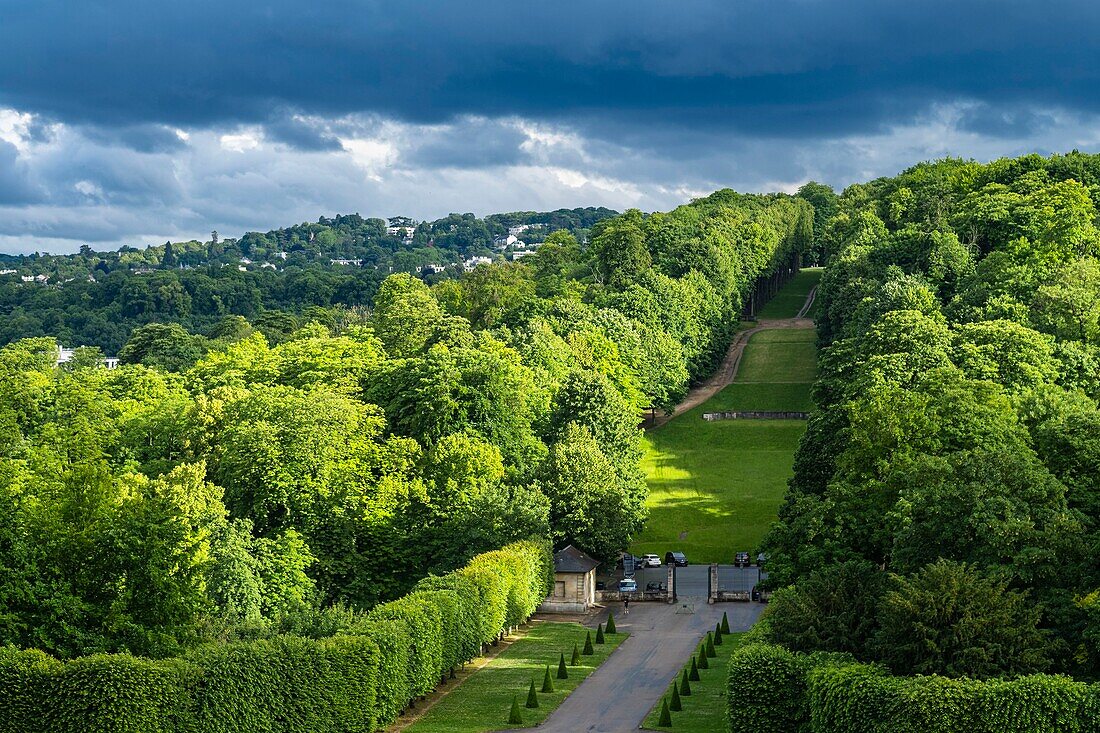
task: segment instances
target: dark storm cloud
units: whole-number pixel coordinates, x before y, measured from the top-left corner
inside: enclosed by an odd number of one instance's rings
[[[1041,3],[1008,0],[911,2],[787,0],[585,1],[530,4],[486,0],[476,3],[435,0],[396,2],[335,0],[324,3],[242,1],[74,3],[48,0],[6,5],[0,31],[0,99],[9,106],[102,125],[204,125],[263,122],[283,106],[329,117],[364,111],[416,122],[440,122],[461,114],[629,122],[637,126],[710,127],[756,135],[818,137],[870,130],[914,116],[936,100],[973,99],[998,107],[1026,102],[1092,112],[1100,103],[1098,4],[1079,0]],[[277,134],[290,143],[325,148],[332,140],[292,125]]]
[[[428,131],[410,152],[406,159],[407,164],[431,168],[438,167],[477,168],[517,164],[526,158],[520,147],[527,137],[513,125],[504,124],[482,118],[458,120],[455,124]]]
[[[28,181],[26,167],[18,158],[18,152],[15,146],[0,139],[0,206],[9,205],[23,205],[32,203],[41,197],[41,193]]]

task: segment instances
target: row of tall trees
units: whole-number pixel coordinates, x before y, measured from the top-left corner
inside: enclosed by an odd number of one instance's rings
[[[818,408],[802,441],[780,520],[765,541],[774,584],[792,586],[777,594],[771,617],[776,639],[801,650],[847,651],[905,672],[985,676],[1052,670],[1092,677],[1100,674],[1100,562],[1100,247],[1095,201],[1100,191],[1100,157],[1075,154],[1050,158],[1034,156],[982,165],[955,160],[919,165],[896,177],[848,188],[821,233],[830,258],[819,292],[821,374],[813,394]]]

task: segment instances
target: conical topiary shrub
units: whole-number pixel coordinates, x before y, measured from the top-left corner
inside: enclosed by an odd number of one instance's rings
[[[610,634],[617,633],[613,615],[614,614],[610,613],[609,614],[606,625],[606,632]]]
[[[712,633],[708,632],[706,643],[706,656],[712,658],[718,657],[716,651]]]
[[[570,661],[570,666],[578,666],[580,663],[580,653],[577,644],[574,645]]]
[[[594,650],[590,631],[586,631],[586,638],[582,652],[583,655],[589,656],[594,654]]]
[[[595,639],[595,644],[601,645],[605,643],[605,637],[603,628],[602,624],[598,624]]]
[[[683,671],[680,684],[680,692],[681,696],[691,696],[691,690],[688,671],[685,667]]]
[[[715,646],[723,644],[723,633],[721,629],[721,625],[720,622],[716,624],[714,635],[714,642]]]
[[[539,704],[534,680],[532,678],[530,684],[525,707],[531,709],[538,708]]]
[[[512,706],[508,718],[508,724],[513,725],[523,724],[520,706],[519,705],[517,696],[513,696]]]
[[[697,660],[695,656],[693,656],[691,661],[689,675],[689,679],[692,681],[700,681],[700,676],[698,671]]]
[[[724,611],[721,623],[721,629],[723,634],[727,634],[731,633],[727,615]]]
[[[563,652],[560,657],[557,673],[557,679],[568,679],[568,673]]]
[[[555,691],[549,665],[546,665],[544,677],[541,692],[544,693],[552,693]]]
[[[678,686],[674,683],[672,687],[671,701],[669,706],[671,711],[676,712],[682,711],[682,703],[678,688]]]
[[[709,664],[706,651],[706,643],[701,643],[697,657],[699,669],[709,669]]]
[[[661,711],[658,723],[658,726],[663,727],[671,727],[672,723],[671,716],[668,703],[667,698],[663,698]]]

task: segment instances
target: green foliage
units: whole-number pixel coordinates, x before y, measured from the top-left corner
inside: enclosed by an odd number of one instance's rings
[[[713,643],[717,646],[721,646],[723,643],[723,635],[721,626],[721,622],[717,622],[713,634]]]
[[[985,164],[948,160],[917,165],[897,176],[849,188],[835,202],[835,212],[819,233],[831,255],[817,293],[821,373],[812,391],[818,409],[800,446],[786,502],[762,549],[769,555],[769,584],[796,587],[773,597],[772,628],[793,649],[851,651],[864,661],[884,661],[894,669],[985,677],[1050,669],[1095,679],[1100,659],[1089,650],[1089,622],[1078,602],[1100,588],[1094,555],[1100,507],[1094,488],[1096,464],[1090,438],[1100,396],[1096,348],[1098,289],[1096,195],[1100,157],[1073,153],[1045,158],[1034,156]],[[882,604],[876,575],[896,574],[912,584],[943,558],[969,568],[943,590],[947,606],[912,607],[904,631],[878,633]],[[865,563],[861,578],[835,576],[856,593],[824,588],[816,572],[853,562]],[[1016,626],[978,599],[990,596],[982,578],[995,578],[1006,599],[1000,614],[1016,614]]]
[[[691,689],[688,670],[685,668],[682,672],[680,683],[680,694],[683,696],[691,696]]]
[[[521,711],[518,701],[518,696],[513,696],[513,698],[507,722],[511,725],[521,725],[523,722]]]
[[[580,653],[578,645],[574,644],[570,662],[569,661],[570,666],[578,666],[580,663]]]
[[[539,707],[539,702],[534,680],[531,680],[525,704],[525,707],[531,709],[535,709]]]
[[[561,653],[557,669],[557,679],[564,680],[569,678],[568,671],[565,661],[564,654],[565,653]]]
[[[584,655],[589,656],[594,654],[594,650],[592,642],[591,634],[590,630],[586,631],[586,635],[584,645],[581,653]]]
[[[713,634],[708,631],[706,642],[706,652],[705,657],[713,658],[717,656]]]
[[[613,634],[617,633],[613,613],[609,613],[608,618],[606,624],[606,630],[608,634]]]
[[[748,644],[739,648],[731,658],[728,676],[728,720],[733,730],[743,726],[746,730],[803,732],[809,718],[809,708],[806,697],[805,658],[778,646]]]
[[[722,633],[727,634],[731,633],[727,614],[724,610],[721,622],[721,629]]]
[[[682,711],[682,703],[678,686],[675,682],[672,686],[669,706],[669,710],[673,712],[678,712]]]
[[[549,665],[546,666],[541,689],[541,693],[551,693],[555,691],[553,680],[551,674]]]
[[[879,644],[883,661],[896,672],[985,678],[1002,675],[1025,674],[1047,667],[1047,641],[1038,627],[1039,611],[1025,595],[1008,589],[1006,581],[983,577],[975,567],[941,560],[927,566],[913,577],[896,580],[896,587],[885,594],[881,603]]]
[[[1032,733],[1093,730],[1096,723],[1095,697],[1100,686],[1075,682],[1066,677],[1038,675],[983,681],[966,678],[953,679],[937,676],[893,677],[879,667],[856,663],[842,655],[798,655],[777,646],[751,644],[738,649],[730,660],[728,707],[729,720],[753,729],[796,731],[909,731],[916,732],[973,730],[982,732],[1009,731]]]
[[[598,623],[595,639],[595,644],[604,644],[605,642],[604,631],[602,623]]]
[[[693,658],[693,670],[696,668],[696,659],[698,663],[697,665],[698,669],[709,669],[709,661],[705,641],[701,643],[698,653]]]
[[[667,698],[662,698],[662,706],[658,725],[664,727],[671,727],[672,723],[669,706]]]
[[[700,668],[707,668],[706,666],[705,655],[702,656],[702,663],[698,664],[699,655],[693,655],[690,664],[690,671],[687,678],[691,681],[700,681],[700,676],[698,670]]]
[[[376,729],[391,724],[413,699],[431,691],[452,665],[469,660],[480,647],[479,625],[462,626],[462,607],[482,609],[478,584],[461,582],[462,571],[477,567],[481,575],[495,573],[505,578],[499,610],[486,610],[503,631],[509,592],[517,600],[516,612],[530,614],[534,609],[533,594],[546,592],[549,548],[534,542],[516,544],[475,559],[451,580],[437,577],[425,586],[440,585],[448,590],[420,590],[374,609],[367,617],[357,617],[342,634],[315,640],[291,636],[199,646],[179,659],[151,660],[124,655],[95,655],[61,663],[39,652],[18,652],[0,646],[0,702],[11,712],[11,723],[0,721],[0,731],[67,731],[108,730],[177,733],[281,730],[300,733]]]

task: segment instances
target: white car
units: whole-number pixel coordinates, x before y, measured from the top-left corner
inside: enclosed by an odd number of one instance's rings
[[[660,567],[662,563],[660,556],[656,554],[644,554],[641,558],[641,567]]]
[[[622,593],[631,593],[637,591],[637,585],[634,578],[625,578],[619,581],[619,591]]]

